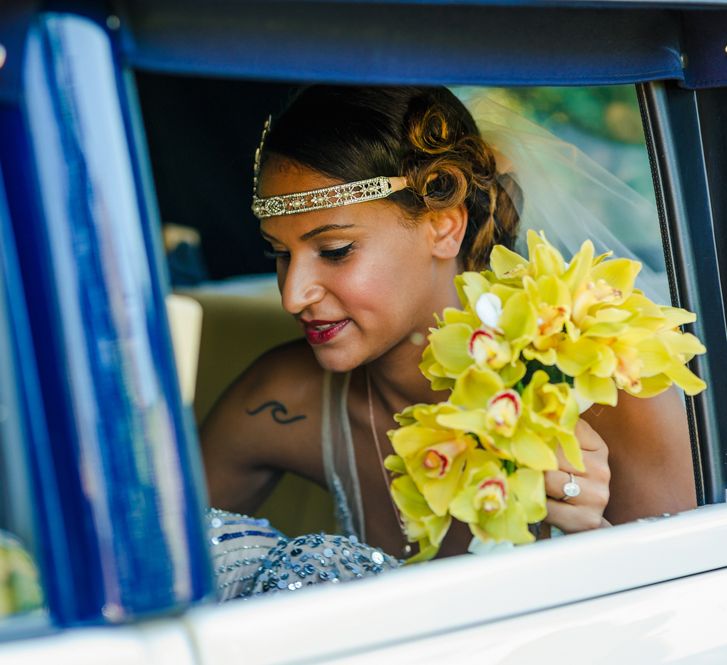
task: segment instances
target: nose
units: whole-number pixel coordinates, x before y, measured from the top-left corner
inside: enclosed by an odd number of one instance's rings
[[[278,273],[278,282],[281,295],[283,308],[292,315],[299,315],[309,307],[322,300],[325,294],[325,289],[316,273],[309,265],[302,261],[292,259],[286,270]]]

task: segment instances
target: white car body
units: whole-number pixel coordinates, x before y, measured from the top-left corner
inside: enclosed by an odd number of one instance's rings
[[[279,664],[309,662],[418,664],[467,663],[505,664],[582,662],[591,664],[614,663],[639,665],[667,663],[713,664],[727,662],[727,632],[724,628],[727,594],[727,506],[709,506],[679,515],[556,539],[487,556],[465,556],[415,566],[343,587],[330,585],[246,601],[197,607],[174,619],[154,620],[124,627],[75,629],[46,637],[6,644],[0,651],[2,665],[22,665],[44,662],[52,652],[54,665],[98,664],[102,652],[104,665],[124,665],[137,662],[180,665],[234,663]]]

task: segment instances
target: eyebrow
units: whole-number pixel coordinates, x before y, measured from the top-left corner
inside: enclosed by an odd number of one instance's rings
[[[339,230],[351,228],[355,225],[352,224],[328,224],[316,228],[300,236],[300,240],[308,240],[322,233],[334,230]]]
[[[306,241],[318,235],[329,231],[347,229],[354,227],[354,224],[327,224],[315,228],[299,237],[301,241]],[[267,239],[276,241],[278,240],[261,229],[261,234]]]

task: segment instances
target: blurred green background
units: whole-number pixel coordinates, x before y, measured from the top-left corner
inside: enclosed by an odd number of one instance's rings
[[[538,124],[543,126],[564,140],[571,142],[646,198],[653,201],[654,197],[652,180],[644,138],[641,116],[634,86],[602,86],[596,87],[562,88],[548,87],[526,88],[490,88],[488,92],[495,100],[521,113]]]

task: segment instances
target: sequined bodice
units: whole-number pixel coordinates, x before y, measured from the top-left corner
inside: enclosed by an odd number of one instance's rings
[[[263,519],[256,519],[211,508],[207,515],[209,543],[217,586],[217,595],[219,602],[239,597],[249,597],[271,592],[295,591],[307,586],[323,582],[337,583],[380,573],[399,566],[399,562],[378,549],[361,543],[355,535],[309,534],[289,539]]]

